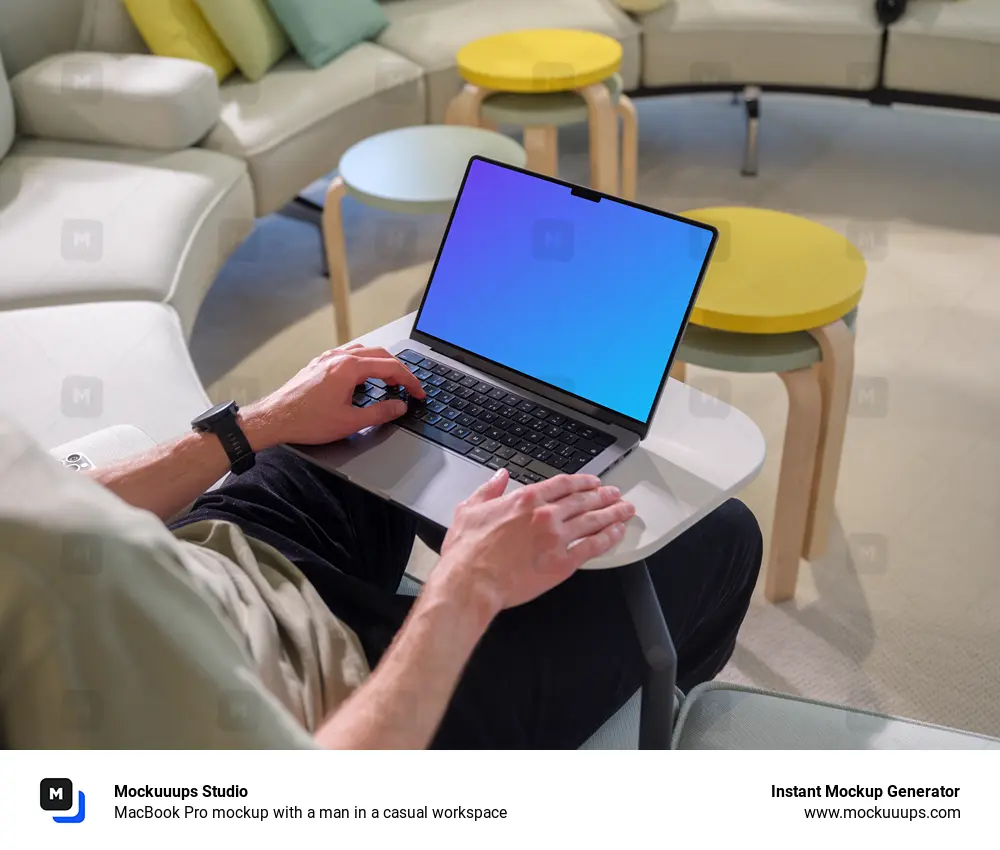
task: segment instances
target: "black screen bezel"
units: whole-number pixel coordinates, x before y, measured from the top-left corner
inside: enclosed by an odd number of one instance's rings
[[[647,435],[668,379],[672,364],[719,238],[718,229],[710,225],[552,177],[546,176],[475,154],[469,161],[417,311],[411,331],[410,338],[471,367],[492,375],[515,386],[534,393],[600,421],[611,423],[635,433],[642,439]],[[564,187],[583,199],[599,202],[607,200],[660,216],[701,229],[711,234],[711,241],[649,412],[646,421],[637,420],[488,359],[418,329],[418,325],[457,210],[473,164],[476,160]]]

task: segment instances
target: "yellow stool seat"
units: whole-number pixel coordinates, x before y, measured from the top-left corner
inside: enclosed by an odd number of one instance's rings
[[[571,91],[602,82],[619,71],[622,59],[622,47],[614,38],[582,30],[537,29],[503,33],[476,40],[459,49],[456,58],[459,73],[467,83],[498,92],[539,93]]]
[[[683,215],[716,227],[721,235],[690,319],[694,324],[715,330],[755,334],[781,334],[816,329],[840,319],[857,306],[861,298],[867,270],[863,255],[846,237],[829,228],[798,216],[772,210],[732,207],[693,209]]]

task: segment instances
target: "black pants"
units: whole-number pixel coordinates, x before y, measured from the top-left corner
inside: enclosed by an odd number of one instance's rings
[[[644,664],[615,571],[582,571],[539,599],[499,615],[474,651],[433,744],[449,748],[570,748],[579,746],[640,688]],[[255,468],[202,497],[175,526],[206,519],[230,520],[250,536],[273,546],[302,570],[334,613],[357,633],[374,668],[402,623],[414,600],[395,594],[418,531],[416,518],[280,449],[259,453]],[[754,588],[763,550],[756,518],[741,502],[732,499],[646,561],[678,653],[678,686],[685,691],[714,677],[729,659]],[[433,544],[434,528],[420,533]]]

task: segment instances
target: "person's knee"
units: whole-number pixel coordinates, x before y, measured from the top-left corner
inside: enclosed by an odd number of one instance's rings
[[[760,526],[753,512],[741,501],[735,498],[729,500],[713,513],[713,518],[717,525],[715,531],[721,539],[728,541],[732,548],[734,565],[743,569],[749,580],[755,583],[761,566],[763,551],[763,541]]]

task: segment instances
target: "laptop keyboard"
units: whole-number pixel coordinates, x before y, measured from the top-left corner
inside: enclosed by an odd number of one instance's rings
[[[408,402],[408,412],[394,423],[491,469],[507,468],[512,478],[523,484],[531,484],[562,473],[574,473],[616,441],[614,437],[564,415],[547,409],[515,394],[428,358],[410,349],[396,355],[416,376],[427,393],[425,401],[413,398],[400,387],[390,387],[377,378],[356,387],[353,399],[354,406],[364,407],[387,398],[402,398]]]

